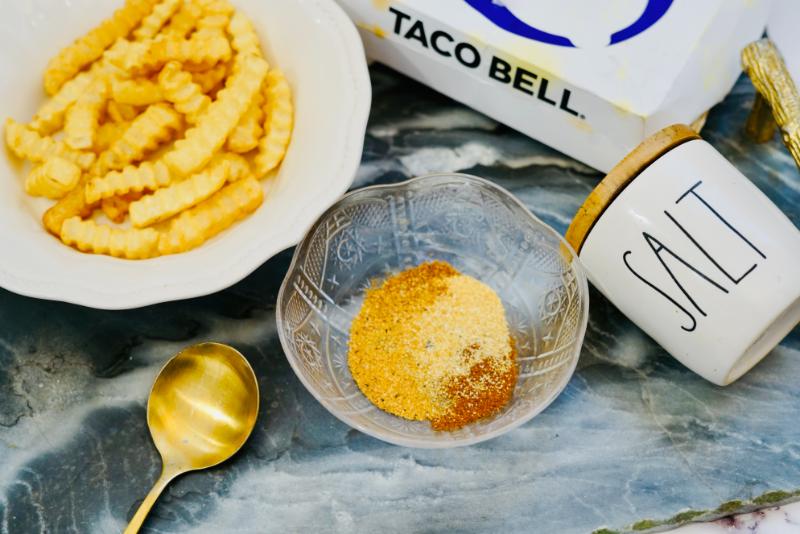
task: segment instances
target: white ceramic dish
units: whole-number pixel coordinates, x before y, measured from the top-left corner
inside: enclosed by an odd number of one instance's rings
[[[269,60],[285,72],[291,84],[296,105],[295,128],[289,151],[277,175],[264,183],[266,194],[264,204],[252,215],[192,252],[140,261],[133,261],[80,253],[64,245],[44,230],[39,219],[50,202],[28,197],[21,188],[23,173],[7,150],[0,160],[0,286],[19,294],[107,309],[123,309],[209,294],[239,281],[276,253],[297,243],[314,220],[348,188],[359,165],[371,97],[371,88],[361,42],[351,22],[333,0],[231,0],[253,20]],[[43,99],[42,72],[49,58],[63,46],[108,16],[122,2],[107,0],[32,0],[5,3],[0,25],[0,116],[27,122]]]

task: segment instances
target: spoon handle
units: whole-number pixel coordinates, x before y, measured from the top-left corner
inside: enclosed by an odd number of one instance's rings
[[[130,521],[123,534],[136,534],[140,529],[147,516],[155,502],[169,482],[175,477],[177,473],[169,472],[165,469],[162,469],[162,473],[153,486]]]

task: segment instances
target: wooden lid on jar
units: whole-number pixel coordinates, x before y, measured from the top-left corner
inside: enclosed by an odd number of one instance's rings
[[[689,125],[676,124],[667,127],[647,138],[624,158],[606,175],[589,195],[577,212],[566,233],[566,239],[575,251],[579,254],[585,240],[596,222],[607,208],[624,189],[638,174],[664,154],[673,148],[687,141],[701,138]]]

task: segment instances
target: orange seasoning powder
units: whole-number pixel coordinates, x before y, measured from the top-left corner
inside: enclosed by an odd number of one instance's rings
[[[501,301],[493,290],[476,279],[462,274],[445,262],[435,261],[420,265],[388,278],[382,285],[368,290],[363,306],[351,326],[348,361],[355,382],[368,399],[381,409],[398,416],[413,420],[429,420],[435,430],[453,430],[500,411],[510,400],[517,378],[516,356]]]

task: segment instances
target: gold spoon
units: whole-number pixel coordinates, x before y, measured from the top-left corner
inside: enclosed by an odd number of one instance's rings
[[[159,495],[173,478],[188,471],[203,469],[219,464],[237,452],[250,435],[257,417],[259,405],[259,392],[255,374],[245,357],[232,347],[217,343],[201,343],[184,349],[163,366],[151,390],[147,408],[147,420],[151,435],[162,459],[162,473],[125,529],[125,534],[133,534],[139,531],[146,517]]]

